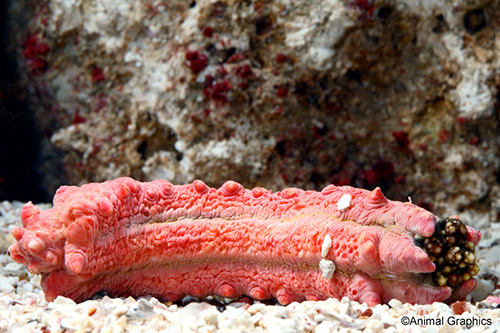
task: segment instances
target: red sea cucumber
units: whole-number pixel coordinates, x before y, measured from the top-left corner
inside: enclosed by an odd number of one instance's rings
[[[386,199],[379,188],[369,191],[346,186],[338,187],[331,185],[319,192],[288,188],[276,193],[262,188],[246,189],[234,181],[228,181],[218,189],[208,187],[202,180],[178,187],[162,180],[145,183],[128,178],[120,178],[113,181],[75,186],[63,186],[56,192],[53,208],[41,211],[30,202],[24,206],[21,215],[24,228],[13,229],[16,242],[9,249],[13,259],[28,266],[30,272],[42,274],[42,287],[49,302],[61,294],[80,302],[103,290],[115,296],[151,295],[173,301],[187,294],[199,297],[215,294],[226,297],[246,295],[259,300],[275,298],[284,305],[293,301],[314,300],[345,296],[372,305],[388,301],[393,298],[412,303],[428,303],[450,299],[453,290],[447,286],[432,286],[423,282],[424,273],[434,272],[436,266],[416,243],[414,236],[431,237],[438,219],[431,213],[408,202],[403,203]],[[476,281],[471,279],[462,284],[455,295],[463,297],[475,287]],[[467,238],[475,244],[479,241],[480,233],[469,227]]]

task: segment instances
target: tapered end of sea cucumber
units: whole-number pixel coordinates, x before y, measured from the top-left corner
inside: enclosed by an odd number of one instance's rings
[[[29,271],[34,274],[45,272],[50,272],[58,270],[62,265],[62,248],[65,242],[60,238],[58,233],[53,232],[54,224],[50,216],[40,210],[30,202],[23,207],[21,213],[21,217],[24,228],[17,228],[12,230],[12,234],[17,241],[8,248],[12,259],[27,266]]]
[[[419,240],[420,245],[429,256],[430,260],[436,265],[436,270],[430,274],[434,284],[438,286],[447,286],[451,287],[455,294],[466,294],[464,296],[474,288],[476,284],[473,277],[479,273],[479,268],[476,263],[475,246],[479,241],[481,236],[480,232],[463,224],[456,216],[440,220],[436,225],[434,234],[430,237]]]

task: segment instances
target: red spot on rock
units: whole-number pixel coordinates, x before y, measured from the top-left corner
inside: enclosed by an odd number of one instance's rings
[[[91,74],[91,80],[94,84],[95,83],[101,82],[105,80],[105,75],[103,70],[99,67],[96,66],[92,69]]]
[[[336,186],[350,185],[351,183],[352,178],[354,177],[356,165],[352,162],[347,162],[342,165],[342,167],[339,171],[332,175],[331,182],[333,184],[338,185]]]
[[[273,113],[275,115],[281,115],[283,113],[284,109],[284,107],[283,106],[279,106],[279,107],[274,108]]]
[[[95,112],[99,112],[106,107],[107,107],[107,97],[105,94],[101,93],[93,100],[94,108]]]
[[[40,55],[46,55],[50,50],[50,46],[47,44],[43,43],[39,43],[38,45],[37,43],[37,53]]]
[[[426,152],[428,147],[427,144],[423,143],[418,143],[417,146],[421,151]]]
[[[45,57],[50,51],[50,46],[45,43],[41,43],[36,35],[31,35],[26,41],[24,46],[23,53],[28,65],[31,74],[35,76],[48,70],[48,63]]]
[[[469,140],[470,144],[475,145],[479,143],[479,139],[476,135],[476,137],[473,137],[470,141]]]
[[[41,73],[46,72],[48,69],[48,62],[44,59],[40,58],[36,58],[30,63],[29,64],[31,75],[32,73],[35,77],[36,76]]]
[[[42,55],[46,55],[50,50],[50,46],[48,44],[39,42],[38,37],[34,35],[32,35],[27,39],[25,43],[25,47],[23,51],[23,55],[27,58],[32,58],[36,56]]]
[[[148,12],[148,16],[150,17],[154,17],[160,13],[160,8],[165,8],[165,4],[163,4],[161,3],[153,6],[151,3],[146,3],[145,6]]]
[[[372,2],[371,0],[355,0],[353,4],[353,7],[358,8],[362,13],[363,14],[359,17],[361,18],[365,18],[370,17],[373,13],[375,11],[376,7]]]
[[[83,123],[87,121],[88,120],[84,117],[80,115],[79,110],[76,110],[74,117],[71,123],[71,125],[73,125]]]
[[[228,73],[224,67],[223,66],[219,66],[221,67],[217,68],[217,73],[218,77],[223,78],[228,74]]]
[[[348,178],[342,178],[336,181],[334,181],[334,184],[338,186],[350,185],[351,184],[351,180]]]
[[[218,1],[212,4],[212,8],[213,14],[217,17],[223,17],[226,8],[226,4],[222,1]]]
[[[231,55],[226,61],[226,63],[236,63],[242,61],[246,59],[246,56],[244,54],[240,53],[238,53]]]
[[[280,64],[281,64],[287,61],[288,59],[288,58],[285,54],[281,53],[278,53],[276,56],[276,62]]]
[[[186,55],[186,60],[185,64],[194,74],[198,74],[206,68],[208,64],[208,57],[205,55],[196,51],[187,51],[185,57]]]
[[[192,122],[196,124],[199,124],[203,121],[196,115],[191,115],[190,118]]]
[[[337,102],[325,102],[324,105],[324,110],[328,112],[330,114],[335,114],[341,107],[341,103]]]
[[[373,165],[372,170],[374,170],[378,175],[381,180],[386,181],[390,181],[394,179],[395,173],[394,164],[389,161],[383,160],[379,160]]]
[[[441,142],[444,142],[448,140],[450,136],[450,132],[448,130],[444,129],[439,132],[439,138]]]
[[[276,96],[279,97],[287,97],[289,92],[288,87],[287,87],[283,85],[281,86],[277,86],[276,89]]]
[[[243,91],[247,90],[249,86],[248,82],[245,81],[238,84],[238,85]]]
[[[368,170],[363,173],[363,175],[364,177],[368,183],[368,184],[372,185],[377,183],[379,181],[379,177],[378,173],[374,170]]]
[[[213,100],[220,102],[228,102],[226,93],[231,90],[232,86],[231,85],[227,80],[223,80],[223,81],[212,83],[206,87],[203,91],[204,96]]]
[[[214,80],[214,77],[212,75],[208,74],[206,75],[205,76],[205,84],[207,85],[211,84]]]
[[[251,69],[250,65],[246,64],[244,65],[235,67],[235,74],[242,78],[246,78],[252,75],[253,73],[252,69]]]
[[[356,177],[359,182],[364,186],[372,187],[379,186],[383,188],[386,187],[392,183],[397,182],[393,163],[385,160],[378,160],[369,170],[365,170],[361,169],[357,171]],[[401,179],[404,180],[404,178]]]
[[[393,136],[397,143],[401,148],[408,149],[409,147],[410,142],[409,135],[407,132],[403,131],[396,131],[392,132],[392,136]]]
[[[318,123],[313,126],[313,130],[315,138],[319,140],[322,140],[324,135],[327,133],[327,129],[324,123]]]
[[[467,119],[465,117],[461,116],[462,117],[458,117],[456,120],[459,125],[462,126],[467,122]]]
[[[206,37],[211,38],[213,36],[213,32],[214,32],[213,28],[209,26],[207,26],[203,31],[203,35]]]

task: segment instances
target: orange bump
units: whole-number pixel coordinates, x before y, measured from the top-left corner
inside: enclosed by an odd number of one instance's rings
[[[276,297],[279,303],[283,305],[287,305],[293,302],[293,298],[291,296],[287,291],[283,289],[279,289],[277,292]]]
[[[21,211],[21,218],[24,226],[26,226],[25,224],[27,219],[31,217],[40,213],[40,211],[38,207],[33,205],[31,201],[26,204],[23,207]]]
[[[388,201],[383,194],[380,188],[378,187],[377,187],[370,193],[369,198],[371,202],[374,206],[379,206],[384,205],[388,203]]]
[[[267,298],[266,295],[267,297],[266,293],[263,288],[259,287],[253,287],[250,291],[249,293],[252,298],[259,300],[263,300]]]
[[[172,186],[169,182],[168,184],[162,185],[160,188],[160,193],[163,199],[164,198],[169,198],[173,193],[173,184]]]
[[[376,247],[372,240],[363,240],[365,241],[361,246],[361,256],[367,259],[369,258],[375,260],[378,256],[378,252]]]
[[[281,196],[284,198],[289,199],[294,197],[298,195],[299,190],[295,188],[287,188],[282,191],[281,192]]]
[[[45,260],[53,266],[55,266],[56,265],[58,260],[57,256],[53,253],[52,252],[48,252]]]
[[[22,238],[24,234],[27,230],[28,229],[20,228],[15,228],[11,231],[13,236],[17,241],[18,241]]]
[[[114,208],[112,203],[111,202],[108,198],[105,197],[98,201],[97,205],[101,214],[104,216],[110,216],[113,212]]]
[[[266,193],[267,191],[266,189],[259,187],[255,187],[257,188],[252,189],[252,194],[254,198],[256,198],[260,197]]]
[[[197,192],[201,194],[207,191],[208,187],[203,181],[199,180],[195,180],[193,183],[194,188]]]
[[[41,240],[37,238],[35,238],[30,240],[27,246],[33,253],[37,253],[43,251],[46,247],[45,243]]]
[[[203,289],[201,287],[197,286],[193,286],[190,291],[190,294],[195,297],[201,297],[204,293]]]
[[[84,267],[85,262],[85,258],[83,254],[74,252],[66,255],[65,264],[67,266],[68,270],[74,273],[75,274],[80,274],[82,271]]]
[[[218,294],[223,297],[230,298],[235,296],[236,294],[234,287],[226,283],[225,283],[221,285],[218,290]]]
[[[125,177],[123,184],[124,185],[133,193],[137,193],[140,189],[141,187],[139,183],[131,178],[127,178]]]
[[[131,189],[127,186],[124,184],[123,184],[119,186],[119,187],[115,192],[116,196],[121,200],[122,200],[129,197],[131,194]]]
[[[157,196],[157,189],[155,188],[153,188],[149,187],[151,188],[146,188],[143,190],[147,197],[151,200],[155,200]]]
[[[242,185],[234,181],[227,181],[222,185],[220,189],[222,194],[226,196],[228,196],[237,195],[242,188]]]
[[[336,186],[332,184],[333,185],[329,185],[324,188],[321,192],[323,195],[327,195],[332,193],[336,191],[337,189],[337,187]]]

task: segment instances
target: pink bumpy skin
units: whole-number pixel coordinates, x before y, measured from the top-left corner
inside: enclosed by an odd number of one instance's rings
[[[167,300],[174,301],[186,295],[201,297],[214,294],[231,298],[244,295],[260,300],[276,298],[282,305],[297,301],[347,297],[371,305],[387,302],[393,298],[412,303],[427,303],[452,299],[452,290],[448,286],[440,287],[424,284],[425,273],[434,272],[435,266],[424,251],[415,244],[415,235],[432,236],[438,218],[431,213],[410,203],[387,200],[378,188],[372,191],[329,185],[320,192],[288,188],[275,193],[262,188],[246,189],[236,182],[228,181],[218,189],[208,187],[201,180],[179,187],[162,180],[144,183],[128,178],[120,178],[113,181],[75,186],[63,186],[56,192],[53,208],[42,212],[30,202],[24,206],[21,215],[24,228],[13,229],[13,234],[17,241],[9,249],[13,259],[27,266],[30,272],[42,274],[42,287],[48,301],[54,300],[59,294],[82,302],[101,290],[116,296],[152,295]],[[464,297],[475,287],[476,281],[472,279],[461,285],[453,297]],[[470,227],[468,238],[477,244],[481,234]]]

